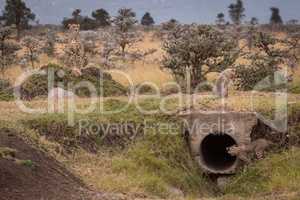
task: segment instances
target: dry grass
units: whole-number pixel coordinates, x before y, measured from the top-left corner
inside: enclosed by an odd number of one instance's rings
[[[153,82],[155,84],[159,87],[165,83],[173,80],[171,74],[160,69],[160,64],[156,62],[162,59],[163,52],[161,46],[161,42],[152,40],[153,33],[149,32],[144,34],[143,40],[130,49],[130,51],[137,51],[135,50],[146,51],[152,49],[158,49],[154,54],[147,57],[144,61],[140,61],[132,63],[130,62],[126,62],[122,63],[122,70],[126,75],[130,77],[134,85],[147,81]],[[19,65],[14,65],[6,71],[4,77],[9,79],[13,84],[17,78],[22,74],[22,70]],[[41,66],[45,65],[49,63],[55,63],[59,64],[59,61],[57,59],[51,58],[44,54],[42,54],[39,59],[40,60],[39,65]],[[113,78],[117,81],[126,86],[129,85],[128,79],[121,75],[116,73],[112,73]],[[63,47],[62,45],[57,45],[56,50],[58,54],[61,54]]]
[[[145,105],[151,103],[155,108],[159,108],[167,98],[166,105],[167,110],[174,114],[178,111],[189,107],[190,103],[194,101],[193,108],[199,110],[217,110],[240,111],[249,111],[268,112],[274,110],[275,102],[276,97],[274,93],[253,93],[232,91],[229,98],[224,100],[218,99],[210,93],[201,93],[194,95],[185,95],[181,94],[158,98],[154,98],[146,95],[141,96],[137,96],[130,102],[132,103],[139,102],[139,105]],[[38,115],[38,113],[34,114],[22,112],[22,111],[15,102],[0,102],[0,112],[1,110],[0,120],[13,121],[24,118],[27,116]],[[28,108],[39,109],[44,108],[42,109],[48,108],[48,103],[47,99],[38,99],[30,102],[23,102]],[[125,96],[121,97],[109,97],[96,99],[95,110],[93,111],[98,111],[99,107],[99,104],[115,99],[124,102],[129,102],[129,98]],[[81,109],[89,106],[92,101],[90,98],[76,98],[74,102],[77,108]],[[288,102],[293,103],[300,101],[300,95],[292,94],[288,94]],[[65,101],[64,108],[64,112],[67,112],[68,105]]]
[[[162,70],[159,61],[162,59],[164,52],[161,47],[161,41],[155,40],[153,38],[153,32],[144,32],[143,35],[143,40],[132,47],[129,51],[137,51],[135,50],[146,51],[152,49],[158,49],[154,54],[149,56],[143,61],[138,61],[133,63],[129,62],[123,62],[121,71],[123,71],[130,79],[133,83],[135,85],[145,82],[151,82],[161,88],[165,83],[169,82],[174,80],[170,72]],[[4,77],[9,79],[13,84],[16,79],[22,73],[22,69],[17,65],[10,67],[6,72]],[[50,58],[44,54],[40,56],[40,61],[39,65],[41,66],[45,65],[49,63],[59,63],[58,59]],[[117,81],[126,86],[130,85],[128,79],[122,75],[118,73],[112,73],[113,78]],[[293,84],[300,84],[300,68],[299,66],[295,73],[295,79]],[[207,76],[209,81],[214,82],[218,76],[218,73],[212,73]],[[238,64],[249,64],[250,61],[240,58],[235,62]],[[56,48],[57,53],[61,54],[64,45],[57,45]],[[245,42],[241,40],[241,46],[243,46]],[[278,37],[282,37],[285,35],[277,34]]]
[[[128,194],[142,194],[146,192],[144,191],[125,174],[123,173],[114,173],[112,163],[115,157],[109,153],[104,152],[96,154],[90,154],[84,151],[79,151],[81,152],[77,152],[73,159],[67,162],[68,166],[77,174],[90,186],[95,189],[111,193],[122,193],[126,192]]]
[[[134,86],[135,85],[145,82],[149,82],[153,83],[159,87],[162,87],[164,83],[170,82],[174,80],[173,79],[169,72],[162,71],[162,70],[158,64],[144,63],[141,61],[132,64],[128,63],[124,65],[127,65],[123,71],[129,78],[132,82]],[[118,73],[111,73],[113,77],[113,79],[117,81],[126,86],[130,85],[130,83],[127,78],[123,75]]]

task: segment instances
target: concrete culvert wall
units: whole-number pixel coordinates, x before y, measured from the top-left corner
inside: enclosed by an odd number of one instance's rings
[[[254,127],[257,123],[257,116],[253,113],[225,112],[194,112],[192,113],[185,113],[180,115],[186,120],[188,137],[192,155],[199,164],[199,165],[206,173],[213,174],[234,174],[241,163],[237,157],[232,156],[227,153],[227,148],[236,145],[246,145],[251,143],[251,133]]]
[[[203,161],[208,167],[217,171],[222,170],[226,170],[230,168],[237,162],[237,158],[228,154],[226,148],[227,148],[236,144],[235,140],[230,136],[226,134],[208,134],[203,140],[200,146],[200,152],[202,155]]]

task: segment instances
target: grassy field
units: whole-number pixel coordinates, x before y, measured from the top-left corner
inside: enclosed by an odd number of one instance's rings
[[[9,127],[20,131],[21,135],[60,161],[84,181],[88,185],[96,190],[112,193],[120,193],[125,194],[131,198],[153,198],[157,197],[174,199],[178,198],[195,199],[201,197],[227,199],[274,199],[272,198],[295,200],[297,199],[300,180],[299,168],[300,156],[300,149],[295,147],[278,154],[269,154],[265,160],[251,165],[232,178],[229,184],[224,191],[220,191],[208,178],[202,175],[201,171],[190,156],[188,147],[179,129],[173,134],[165,134],[151,129],[146,135],[142,135],[132,140],[128,138],[113,138],[107,141],[96,138],[87,143],[75,134],[79,132],[78,120],[87,119],[97,124],[133,122],[137,125],[142,124],[145,119],[153,124],[166,123],[180,123],[180,119],[173,114],[164,114],[160,111],[153,115],[146,115],[139,112],[133,104],[118,114],[104,114],[98,110],[88,114],[75,114],[76,127],[68,127],[67,122],[67,113],[39,114],[30,114],[22,113],[13,102],[1,102],[1,127]],[[249,93],[236,93],[224,102],[213,98],[208,94],[203,94],[201,100],[197,100],[197,109],[206,110],[219,110],[225,105],[225,110],[248,111],[252,110]],[[266,115],[271,116],[274,110],[274,103],[271,98],[275,95],[264,93],[256,94],[255,98],[259,103],[255,104],[255,109]],[[120,97],[116,99],[107,98],[101,101],[108,110],[115,110],[126,104],[126,97]],[[288,100],[292,103],[290,107],[290,116],[299,115],[300,108],[299,101],[299,95],[290,95]],[[140,97],[139,101],[142,108],[148,111],[158,107],[161,99],[151,100]],[[175,111],[182,110],[186,105],[179,106],[174,96],[168,104],[168,109]],[[26,102],[31,108],[43,107],[47,105],[45,100]],[[88,105],[90,99],[77,99],[79,106],[83,108]],[[97,153],[93,153],[88,145],[92,144],[97,149]],[[299,128],[294,127],[293,132],[299,135]],[[186,100],[192,96],[185,96]],[[201,97],[200,93],[197,97]]]

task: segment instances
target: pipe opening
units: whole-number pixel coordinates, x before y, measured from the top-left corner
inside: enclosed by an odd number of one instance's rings
[[[233,166],[235,163],[237,159],[235,156],[230,156],[232,155],[228,154],[226,148],[227,148],[236,144],[235,140],[230,136],[226,134],[209,134],[209,135],[205,137],[201,144],[200,151],[202,154],[203,161],[206,166],[211,169],[215,171],[219,171],[226,170]]]

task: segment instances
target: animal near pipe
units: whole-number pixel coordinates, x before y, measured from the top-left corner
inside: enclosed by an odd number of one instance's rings
[[[239,165],[241,165],[243,161],[237,155],[229,153],[229,148],[236,146],[244,146],[251,145],[251,133],[258,120],[254,113],[226,112],[193,112],[184,114],[181,116],[187,121],[187,131],[192,155],[204,171],[208,173],[221,174],[234,174],[237,170]]]

